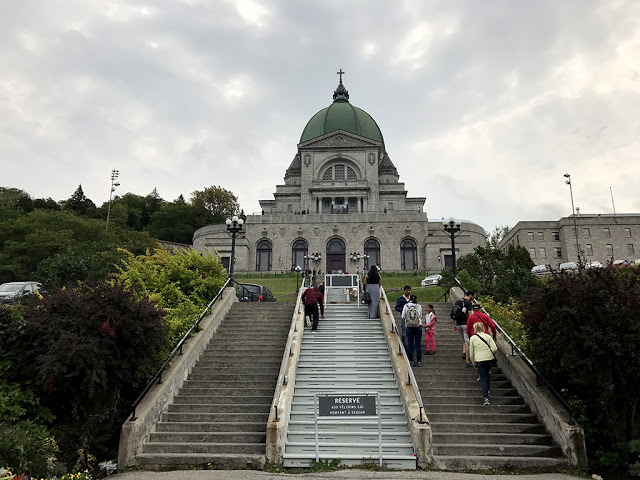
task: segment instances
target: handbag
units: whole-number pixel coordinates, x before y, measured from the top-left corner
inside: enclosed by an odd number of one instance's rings
[[[490,368],[493,367],[497,367],[497,360],[494,354],[489,345],[483,338],[476,334],[481,341],[488,347],[494,358],[491,360],[490,361],[491,363],[489,364]]]
[[[370,292],[367,290],[365,290],[364,298],[366,303],[369,304],[371,304],[372,300]]]

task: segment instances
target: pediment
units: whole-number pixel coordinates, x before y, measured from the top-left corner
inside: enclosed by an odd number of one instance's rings
[[[338,130],[327,134],[307,141],[298,145],[299,150],[308,149],[313,150],[320,149],[324,150],[335,149],[345,150],[346,149],[376,148],[381,146],[381,143],[343,130]]]

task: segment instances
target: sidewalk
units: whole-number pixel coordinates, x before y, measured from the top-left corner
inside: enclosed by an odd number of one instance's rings
[[[573,480],[586,478],[573,475],[552,473],[528,474],[486,475],[471,473],[443,472],[439,471],[396,471],[384,472],[353,469],[346,469],[333,472],[324,472],[300,474],[272,473],[249,470],[191,470],[164,472],[139,471],[122,473],[110,476],[111,480],[267,480],[294,480],[303,479],[326,480],[363,480],[367,479],[378,480],[504,480],[508,479],[527,480]]]

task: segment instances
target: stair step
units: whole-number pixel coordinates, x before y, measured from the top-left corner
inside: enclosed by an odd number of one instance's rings
[[[169,443],[192,443],[196,442],[201,443],[234,443],[232,444],[256,443],[265,444],[266,440],[266,431],[250,432],[251,431],[237,432],[199,432],[184,431],[180,432],[152,432],[150,435],[150,442]]]
[[[219,412],[224,413],[253,413],[268,412],[271,406],[270,404],[178,404],[174,403],[169,405],[168,412],[171,413],[210,413],[214,414]]]
[[[483,444],[472,443],[468,444],[434,444],[434,455],[454,455],[462,451],[471,456],[516,456],[525,457],[529,456],[536,457],[558,457],[562,455],[560,447],[553,445],[519,445]]]
[[[226,422],[159,422],[156,427],[156,432],[261,432],[266,432],[266,424],[263,422],[245,423]]]
[[[485,429],[484,432],[471,432],[467,433],[455,432],[434,432],[433,437],[434,443],[442,445],[463,444],[473,443],[499,445],[544,445],[548,446],[552,444],[552,440],[550,436],[545,433],[540,433],[534,434],[517,431],[510,433],[496,433],[492,425],[483,424]],[[490,430],[492,433],[485,433]]]
[[[559,469],[569,467],[568,459],[562,458],[519,456],[484,456],[460,455],[454,454],[452,455],[434,455],[434,467],[438,469],[447,470],[485,470],[494,469],[517,470],[523,471],[530,470],[537,472],[553,472]]]
[[[143,453],[175,453],[179,454],[184,453],[237,453],[258,455],[265,453],[266,447],[265,443],[238,443],[216,442],[189,443],[187,442],[151,442],[143,444]]]
[[[265,464],[265,458],[264,454],[231,453],[217,453],[143,453],[136,456],[136,460],[141,464],[151,468],[163,470],[192,469],[195,467],[203,468],[207,467],[211,464],[222,469],[233,469],[237,470],[248,469],[254,470],[262,468]]]

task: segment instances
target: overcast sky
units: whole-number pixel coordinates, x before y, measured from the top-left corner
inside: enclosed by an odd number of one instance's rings
[[[463,1],[301,0],[277,1],[231,0],[138,1],[58,0],[0,0],[0,186],[22,188],[36,198],[67,199],[81,183],[86,195],[99,205],[108,200],[111,169],[120,170],[118,194],[132,192],[143,196],[155,189],[167,201],[214,184],[235,192],[245,213],[259,212],[259,199],[271,199],[294,155],[302,130],[313,114],[330,104],[341,67],[352,104],[368,112],[381,128],[389,154],[410,196],[426,196],[425,209],[431,219],[453,216],[474,221],[490,232],[497,225],[513,226],[519,220],[554,220],[571,213],[571,197],[562,174],[571,173],[575,204],[584,213],[612,213],[612,188],[617,213],[640,212],[640,2],[635,0]]]

